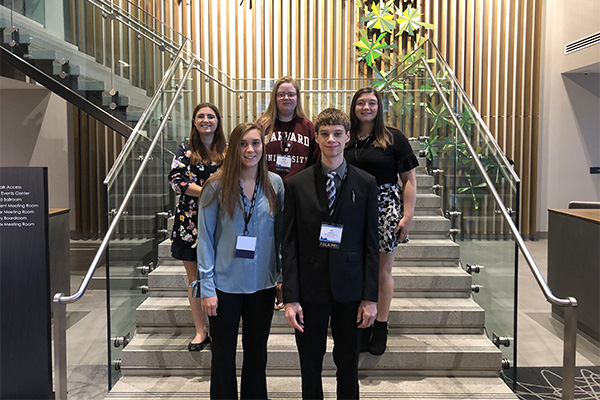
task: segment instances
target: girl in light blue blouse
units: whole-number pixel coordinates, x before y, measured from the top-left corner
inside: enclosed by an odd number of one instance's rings
[[[269,335],[278,278],[281,270],[280,249],[284,189],[282,179],[277,175],[268,171],[264,150],[265,142],[264,135],[259,126],[253,123],[242,123],[235,128],[230,137],[229,146],[221,169],[209,178],[204,185],[199,201],[197,258],[200,279],[193,284],[197,294],[202,298],[202,307],[209,317],[212,339],[211,398],[226,399],[238,399],[235,362],[238,330],[240,317],[243,321],[243,360],[241,386],[241,398],[267,399],[266,379],[267,341]]]

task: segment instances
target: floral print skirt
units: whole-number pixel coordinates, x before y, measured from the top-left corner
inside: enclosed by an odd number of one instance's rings
[[[396,183],[391,184],[385,184],[378,186],[378,222],[379,244],[379,253],[393,253],[397,245],[396,238],[394,231],[398,225],[403,215],[403,210],[401,198],[401,187]]]

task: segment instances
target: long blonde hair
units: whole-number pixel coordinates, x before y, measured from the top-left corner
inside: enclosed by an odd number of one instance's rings
[[[190,163],[194,165],[202,163],[207,164],[213,163],[219,165],[224,161],[227,146],[225,137],[223,132],[221,116],[217,107],[210,103],[199,103],[194,109],[192,117],[192,125],[189,139]],[[217,128],[216,128],[210,148],[206,147],[194,123],[197,114],[201,108],[209,108],[214,111],[218,121]]]
[[[280,86],[285,83],[290,83],[295,88],[297,101],[295,111],[293,117],[306,118],[305,114],[302,107],[300,99],[301,95],[299,87],[296,81],[291,76],[284,76],[277,80],[272,89],[270,102],[266,110],[263,114],[257,121],[257,122],[263,129],[266,135],[267,142],[269,141],[272,134],[272,129],[275,121],[278,116],[277,101],[277,91]]]
[[[245,134],[251,130],[255,129],[260,132],[260,138],[262,146],[262,154],[258,164],[258,168],[259,184],[262,188],[269,202],[271,214],[275,214],[279,209],[278,199],[270,180],[265,153],[265,139],[264,132],[257,123],[245,122],[236,127],[231,134],[229,140],[229,144],[222,167],[208,179],[204,185],[213,181],[221,183],[218,190],[205,206],[212,204],[219,196],[221,200],[221,205],[232,218],[235,212],[236,207],[242,207],[240,196],[240,186],[239,182],[242,166],[242,161],[240,155],[240,148],[242,139]],[[205,194],[202,190],[200,198]]]

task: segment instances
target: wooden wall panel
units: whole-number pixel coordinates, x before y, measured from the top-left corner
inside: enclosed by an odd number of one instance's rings
[[[337,104],[347,109],[351,93],[336,95],[317,92],[334,86],[345,91],[364,85],[373,73],[362,63],[358,63],[354,43],[358,38],[357,30],[364,27],[360,20],[364,13],[355,0],[222,0],[166,1],[162,2],[135,0],[136,4],[170,28],[192,39],[194,53],[207,62],[201,67],[214,78],[233,88],[247,92],[233,93],[196,71],[190,102],[213,101],[221,108],[228,131],[241,121],[256,119],[265,110],[272,81],[286,74],[298,78],[304,92],[301,100],[310,117],[325,106]],[[507,156],[515,161],[515,170],[522,180],[521,229],[524,234],[535,234],[536,177],[538,129],[540,46],[542,0],[413,0],[411,4],[419,6],[426,21],[435,24],[435,29],[427,33],[439,49],[485,122]],[[123,60],[132,64],[133,81],[147,88],[155,87],[163,68],[153,66],[159,56],[130,34],[121,32]],[[79,32],[80,44],[93,55],[98,50],[85,37],[92,35],[97,19],[86,9],[77,11],[78,21],[87,21],[89,25],[72,22]],[[415,45],[410,38],[404,37],[395,53],[410,51]],[[384,70],[389,70],[391,62],[383,60],[378,65]],[[359,79],[342,85],[338,79]],[[167,34],[175,38],[176,34],[167,30]],[[115,0],[119,4],[125,5],[125,0]],[[371,4],[373,0],[365,0],[361,3]],[[140,16],[133,7],[131,13]]]

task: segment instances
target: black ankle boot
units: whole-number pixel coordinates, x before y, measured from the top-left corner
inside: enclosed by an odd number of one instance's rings
[[[368,327],[368,328],[361,329],[361,333],[360,352],[367,352],[369,351],[369,347],[372,334],[372,327]]]
[[[375,320],[373,327],[373,332],[371,337],[371,341],[369,347],[369,352],[374,355],[382,355],[385,351],[386,348],[388,331],[387,322],[382,322]]]

